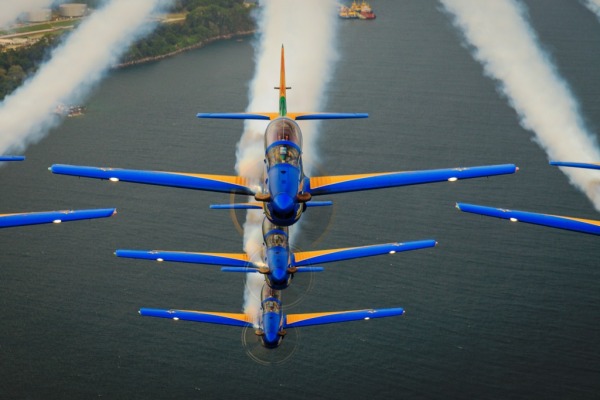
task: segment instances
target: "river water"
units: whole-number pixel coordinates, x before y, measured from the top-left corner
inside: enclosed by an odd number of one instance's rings
[[[240,121],[196,120],[196,112],[244,111],[254,66],[251,38],[221,42],[162,61],[111,72],[88,100],[86,116],[67,119],[46,138],[26,151],[27,161],[2,167],[2,212],[118,207],[118,214],[110,219],[2,230],[0,265],[0,398],[255,398],[274,395],[289,398],[597,398],[600,388],[600,243],[598,237],[464,214],[453,208],[456,201],[596,219],[600,217],[585,196],[573,188],[559,170],[547,165],[546,155],[519,124],[516,115],[470,55],[436,1],[375,1],[376,21],[340,21],[338,42],[339,62],[327,94],[326,111],[369,112],[368,120],[322,122],[318,145],[320,172],[327,175],[510,163],[521,167],[517,175],[484,179],[336,195],[332,210],[308,210],[297,247],[308,250],[435,238],[440,244],[434,249],[327,265],[325,272],[313,276],[310,291],[302,296],[302,281],[298,283],[298,300],[290,312],[306,312],[402,306],[406,316],[376,321],[304,328],[294,355],[283,364],[263,365],[246,356],[238,328],[141,318],[136,314],[140,306],[240,312],[244,282],[240,275],[221,273],[218,267],[153,263],[115,258],[115,248],[242,252],[242,238],[227,212],[208,210],[208,204],[229,202],[227,195],[131,184],[118,184],[53,175],[46,168],[57,163],[234,175],[235,147],[243,129]],[[578,98],[588,126],[600,130],[600,22],[578,2],[527,1],[533,26]]]

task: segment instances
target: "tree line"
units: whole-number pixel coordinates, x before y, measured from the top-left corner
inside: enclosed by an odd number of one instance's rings
[[[160,24],[152,34],[132,45],[122,59],[123,64],[139,60],[157,57],[200,44],[210,39],[254,30],[254,21],[251,15],[253,7],[246,6],[244,0],[175,0],[170,12],[185,14],[185,19],[176,22]],[[48,59],[51,49],[60,42],[61,37],[48,35],[41,40],[29,46],[10,50],[0,51],[0,100],[20,86],[27,77],[33,75],[44,61]],[[91,7],[95,7],[102,2],[96,0],[83,1]]]

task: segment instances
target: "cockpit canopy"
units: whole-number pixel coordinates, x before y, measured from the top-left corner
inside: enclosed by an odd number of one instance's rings
[[[267,248],[271,248],[276,246],[283,247],[288,247],[288,228],[284,227],[278,226],[274,224],[266,218],[265,218],[263,222],[263,238]]]
[[[302,135],[299,127],[296,122],[288,118],[278,118],[274,120],[267,126],[265,134],[265,149],[267,149],[276,142],[284,141],[293,142],[300,150],[302,147]]]

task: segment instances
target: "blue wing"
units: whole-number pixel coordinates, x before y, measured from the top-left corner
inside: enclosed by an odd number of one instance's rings
[[[14,227],[19,226],[40,224],[68,222],[78,220],[101,218],[110,217],[116,213],[116,209],[111,208],[109,209],[72,210],[44,212],[35,212],[12,214],[4,214],[0,215],[0,228]]]
[[[289,314],[285,317],[284,328],[293,328],[317,325],[346,322],[361,320],[365,320],[404,315],[404,308],[389,308],[387,309],[372,309],[332,312],[297,314]]]
[[[596,169],[600,170],[600,163],[584,163],[570,162],[550,161],[550,165],[566,167],[584,168],[587,169]]]
[[[399,252],[414,250],[433,247],[437,244],[435,240],[424,240],[404,243],[393,243],[356,247],[325,250],[318,251],[298,252],[293,254],[293,266],[304,266],[319,263],[325,263],[366,257],[387,254],[393,254]]]
[[[313,177],[305,179],[304,191],[314,195],[319,195],[357,191],[402,186],[446,181],[450,181],[516,173],[517,167],[513,164],[506,164],[502,165],[483,166],[463,168],[431,170],[379,173],[337,176]]]
[[[204,253],[188,252],[166,251],[150,250],[152,251],[128,250],[121,250],[114,252],[118,257],[140,259],[159,261],[167,261],[189,263],[213,265],[219,265],[242,268],[249,268],[253,266],[246,254],[238,253]]]
[[[0,162],[15,161],[21,161],[25,160],[25,157],[23,156],[0,156]]]
[[[51,173],[116,181],[120,181],[174,187],[210,191],[232,193],[246,195],[253,195],[254,191],[250,186],[247,179],[243,177],[173,172],[151,171],[105,168],[82,166],[77,166],[56,164],[50,167]]]
[[[338,119],[347,119],[368,118],[368,113],[291,113],[287,116],[296,120],[315,120]]]
[[[530,212],[502,209],[462,203],[457,203],[456,206],[461,211],[483,215],[510,220],[514,222],[522,222],[539,225],[574,231],[597,235],[600,235],[600,221],[575,218],[571,217],[543,214]]]
[[[197,322],[244,327],[252,327],[253,325],[250,317],[244,314],[238,313],[203,312],[201,311],[174,310],[158,309],[143,308],[139,310],[140,315],[145,316]]]

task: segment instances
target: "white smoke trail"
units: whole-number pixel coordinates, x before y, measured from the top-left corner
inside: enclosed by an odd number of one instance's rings
[[[587,131],[579,111],[579,107],[567,84],[560,76],[547,54],[540,48],[536,35],[525,19],[523,6],[513,0],[473,2],[472,0],[440,0],[448,13],[454,14],[454,23],[463,33],[466,40],[471,45],[473,57],[482,64],[486,75],[498,81],[500,91],[507,97],[510,104],[519,114],[521,126],[536,133],[536,140],[552,160],[566,160],[582,162],[600,162],[600,151],[595,137]],[[569,178],[571,183],[585,193],[592,202],[596,209],[600,211],[600,186],[598,175],[592,171],[565,167],[564,172]]]
[[[275,112],[278,108],[278,91],[272,89],[279,84],[280,57],[281,45],[285,45],[286,84],[294,89],[287,91],[287,103],[289,112],[312,111],[319,111],[324,99],[324,90],[331,76],[332,67],[337,57],[334,42],[337,23],[337,4],[335,0],[269,0],[260,2],[261,7],[258,22],[259,37],[256,46],[256,72],[250,87],[249,111]],[[258,121],[246,121],[244,132],[238,145],[236,170],[240,175],[260,180],[263,176],[264,143],[263,136],[267,123]],[[261,225],[263,217],[262,212],[250,211],[244,226],[244,241],[245,251],[251,256],[262,247]],[[245,297],[244,312],[255,316],[259,313],[260,301],[260,291],[265,279],[258,274],[248,274]],[[312,161],[316,154],[315,142],[318,125],[314,122],[308,122],[300,125],[303,133],[303,157],[305,173],[310,176]],[[290,227],[290,232],[295,231],[294,227]]]
[[[58,104],[80,100],[87,95],[93,86],[97,84],[111,67],[135,40],[150,32],[155,24],[150,22],[149,17],[161,7],[166,6],[168,2],[164,0],[112,0],[106,6],[92,14],[63,43],[52,52],[50,61],[41,67],[36,74],[0,104],[0,154],[5,154],[7,150],[21,152],[29,144],[40,140],[50,129],[58,124],[59,118],[54,112]]]
[[[584,3],[586,7],[597,15],[600,20],[600,0],[588,0]]]
[[[24,12],[36,11],[40,9],[48,8],[52,5],[58,3],[58,1],[52,0],[2,0],[0,3],[0,28],[3,28],[14,22]]]

